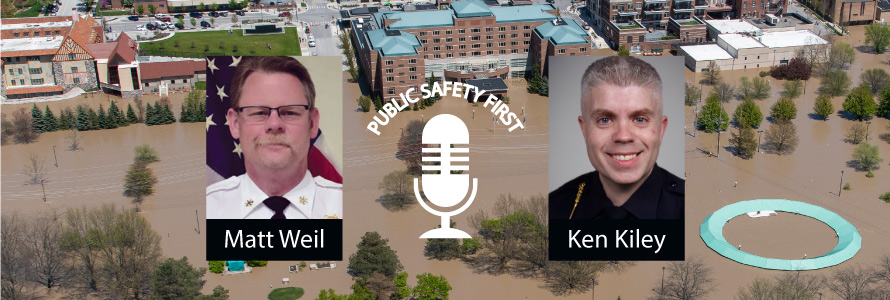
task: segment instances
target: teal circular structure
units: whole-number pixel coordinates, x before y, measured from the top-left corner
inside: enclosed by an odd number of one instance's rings
[[[814,270],[837,265],[851,258],[860,250],[862,238],[857,229],[850,223],[839,215],[822,207],[802,202],[782,199],[758,199],[734,203],[723,207],[705,218],[700,227],[700,235],[705,244],[720,255],[740,263],[766,269],[795,271],[800,270]],[[821,256],[796,260],[768,258],[751,254],[743,251],[728,243],[723,235],[723,227],[732,218],[750,212],[766,210],[780,211],[798,214],[818,220],[832,228],[837,234],[838,244],[834,249]]]

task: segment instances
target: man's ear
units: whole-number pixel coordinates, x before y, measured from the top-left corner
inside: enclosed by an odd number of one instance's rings
[[[584,121],[583,117],[579,115],[578,118],[578,122],[582,132],[582,135],[586,141],[587,134],[586,136],[586,129],[584,125]]]
[[[318,137],[320,116],[319,111],[317,108],[313,108],[313,109],[311,113],[310,136],[312,140]]]
[[[668,123],[668,118],[665,114],[665,116],[662,116],[662,123],[660,135],[660,139],[664,140],[663,139],[664,134],[665,134]]]
[[[237,113],[234,108],[230,108],[227,112],[226,117],[229,129],[231,134],[234,139],[239,139],[240,134],[239,127],[239,121],[237,117]]]

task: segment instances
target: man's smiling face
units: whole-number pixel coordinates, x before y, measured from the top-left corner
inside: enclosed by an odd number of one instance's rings
[[[588,156],[593,166],[600,174],[600,178],[615,184],[624,185],[640,184],[648,177],[655,165],[661,143],[667,124],[667,117],[662,115],[659,101],[651,89],[632,85],[624,87],[608,84],[600,84],[593,87],[585,96],[582,114],[578,119],[586,142]]]

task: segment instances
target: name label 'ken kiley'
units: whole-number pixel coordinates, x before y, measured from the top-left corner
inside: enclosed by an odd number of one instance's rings
[[[642,248],[651,249],[656,246],[654,253],[659,253],[666,238],[664,234],[660,235],[642,234],[639,229],[631,229],[627,230],[615,230],[614,249],[637,249]],[[609,248],[609,240],[606,234],[581,234],[581,230],[568,230],[569,240],[569,249],[578,248],[588,248],[605,249]]]

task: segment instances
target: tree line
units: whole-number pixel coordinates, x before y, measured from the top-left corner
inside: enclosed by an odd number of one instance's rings
[[[164,96],[153,104],[147,102],[143,108],[141,96],[135,99],[136,108],[127,103],[126,112],[112,100],[106,110],[101,103],[97,111],[87,104],[78,105],[74,110],[67,106],[58,113],[54,113],[47,105],[43,111],[35,103],[30,110],[30,114],[26,113],[24,108],[14,111],[9,121],[6,114],[2,114],[2,127],[0,139],[4,145],[11,141],[18,144],[35,142],[40,133],[68,130],[85,131],[91,130],[112,129],[138,123],[143,123],[149,126],[171,124],[177,121],[170,107],[170,99]],[[205,122],[206,104],[204,100],[204,92],[199,90],[192,90],[187,96],[183,103],[179,122]]]
[[[196,269],[190,265],[185,257],[178,260],[170,258],[163,260],[160,245],[160,237],[142,215],[133,210],[120,209],[109,203],[95,208],[71,208],[60,215],[54,212],[29,220],[13,214],[4,216],[0,222],[0,241],[2,245],[2,298],[7,299],[35,299],[43,292],[48,292],[63,286],[72,297],[84,298],[129,299],[188,299],[219,300],[228,299],[228,291],[218,285],[211,295],[198,295],[203,283],[201,279],[206,272],[205,268]]]

